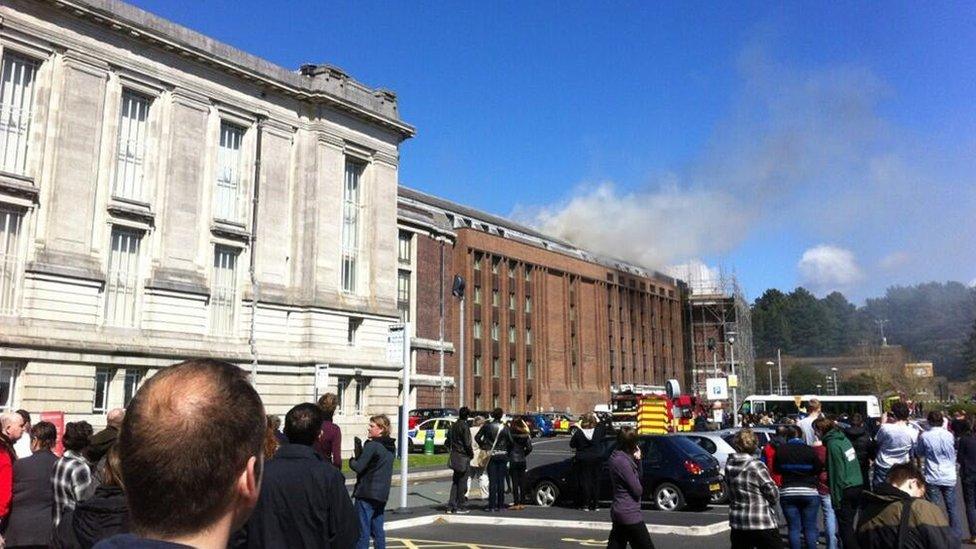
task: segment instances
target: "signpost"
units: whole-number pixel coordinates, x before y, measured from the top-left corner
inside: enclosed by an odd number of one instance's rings
[[[409,421],[410,367],[410,348],[409,323],[391,325],[388,332],[387,351],[387,360],[392,364],[400,364],[402,368],[402,392],[399,425],[399,438],[398,442],[401,462],[400,485],[400,506],[397,511],[401,513],[406,512],[407,508],[408,468],[409,455],[407,442]]]

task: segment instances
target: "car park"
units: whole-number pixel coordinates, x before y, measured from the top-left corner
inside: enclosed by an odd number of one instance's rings
[[[643,499],[650,502],[655,508],[665,511],[677,511],[687,508],[704,508],[709,504],[714,493],[721,492],[723,479],[718,467],[717,460],[692,441],[678,435],[645,435],[640,437],[642,480],[644,490]],[[525,480],[526,492],[534,503],[541,506],[551,506],[561,501],[572,501],[579,485],[573,471],[573,458],[535,467],[527,472]],[[598,483],[601,501],[612,500],[612,489],[606,462],[616,445],[615,438],[607,438],[601,441],[604,461]]]
[[[422,451],[429,435],[433,438],[435,451],[447,450],[446,445],[447,433],[456,420],[455,418],[433,418],[419,423],[415,428],[408,430],[407,438],[408,440],[408,452]]]

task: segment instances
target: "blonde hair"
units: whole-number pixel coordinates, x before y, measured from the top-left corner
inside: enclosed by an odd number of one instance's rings
[[[581,419],[580,423],[581,427],[585,429],[594,428],[597,424],[594,414],[590,413],[586,413]]]
[[[375,424],[380,427],[384,436],[389,436],[391,423],[388,417],[384,414],[378,414],[380,415],[371,416],[369,419],[370,422]]]
[[[745,428],[735,434],[732,441],[732,446],[741,453],[752,454],[756,451],[758,444],[757,437],[751,429]]]
[[[821,410],[821,403],[818,399],[814,398],[808,402],[807,408],[807,412],[810,413],[817,412]]]

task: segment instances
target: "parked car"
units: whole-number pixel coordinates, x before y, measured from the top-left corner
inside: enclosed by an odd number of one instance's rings
[[[644,489],[643,499],[650,502],[655,508],[665,511],[678,511],[687,507],[704,509],[711,501],[713,494],[721,491],[723,478],[718,468],[717,460],[688,438],[675,435],[645,435],[640,437],[639,443],[642,454],[642,481]],[[561,501],[572,501],[579,484],[573,474],[573,457],[561,461],[535,467],[528,471],[525,478],[526,492],[534,503],[541,506],[551,506]],[[612,497],[608,468],[605,464],[601,472],[598,485],[601,501],[610,501]],[[616,446],[615,437],[602,440],[604,464]]]
[[[724,474],[725,467],[728,457],[735,452],[730,442],[735,430],[722,430],[724,431],[702,432],[686,432],[676,433],[675,436],[684,437],[695,443],[715,458],[718,463],[719,471]],[[727,488],[723,480],[721,490],[713,493],[711,503],[716,504],[724,503],[728,500]]]
[[[552,423],[540,414],[534,413],[529,413],[513,416],[512,421],[519,419],[525,420],[530,429],[530,434],[533,438],[541,436],[547,437],[553,436]]]
[[[561,434],[572,434],[578,427],[578,420],[565,413],[556,412],[552,414],[552,423],[554,432]]]
[[[455,419],[451,418],[434,418],[422,422],[414,428],[408,430],[408,452],[423,451],[426,440],[428,436],[433,436],[435,451],[441,451],[446,450],[446,442],[447,434],[451,427],[454,423]]]
[[[454,408],[421,408],[408,411],[408,425],[409,429],[414,429],[419,423],[432,418],[449,417],[457,417],[459,411]]]

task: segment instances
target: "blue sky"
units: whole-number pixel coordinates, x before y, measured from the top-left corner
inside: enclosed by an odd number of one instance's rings
[[[736,274],[751,298],[770,286],[788,290],[802,283],[821,294],[836,288],[857,300],[879,294],[886,286],[934,280],[976,281],[976,55],[976,5],[964,3],[774,3],[524,2],[436,3],[135,0],[136,5],[286,67],[311,62],[337,64],[361,82],[397,91],[403,118],[418,127],[417,137],[402,146],[401,183],[495,213],[513,216],[598,251],[658,268],[697,260]]]

